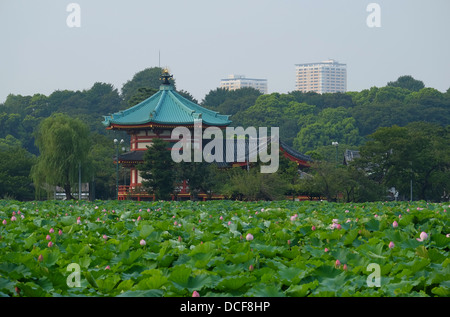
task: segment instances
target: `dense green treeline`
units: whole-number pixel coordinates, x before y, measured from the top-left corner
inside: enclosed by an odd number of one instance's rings
[[[426,86],[421,81],[408,76],[402,76],[383,87],[374,87],[357,92],[316,94],[312,92],[304,93],[297,91],[286,93],[273,93],[264,95],[252,88],[229,91],[219,88],[210,91],[201,102],[196,101],[187,91],[178,91],[181,95],[208,108],[231,116],[232,126],[279,127],[281,139],[299,151],[310,155],[317,161],[333,165],[337,157],[340,164],[345,149],[361,150],[367,165],[371,159],[378,159],[382,152],[392,150],[392,146],[400,146],[401,152],[408,147],[410,153],[421,153],[418,159],[403,155],[398,159],[414,163],[412,169],[403,168],[400,177],[385,170],[371,181],[384,186],[397,186],[405,195],[407,174],[415,173],[414,191],[421,193],[417,198],[438,200],[443,191],[450,191],[448,182],[444,179],[448,174],[448,139],[450,119],[450,89],[444,92]],[[159,89],[161,68],[153,67],[137,73],[119,89],[108,83],[96,83],[90,88],[82,91],[58,90],[49,95],[37,94],[32,96],[10,95],[0,107],[0,197],[11,197],[19,199],[30,199],[34,194],[30,173],[31,168],[38,160],[40,153],[36,138],[38,129],[43,120],[57,113],[62,113],[84,123],[89,129],[90,147],[88,153],[89,169],[83,169],[90,175],[84,175],[83,180],[95,181],[96,198],[105,199],[115,197],[115,167],[113,161],[116,151],[127,151],[129,137],[124,133],[107,131],[101,123],[103,116],[128,108],[149,97]],[[378,152],[368,153],[381,128],[385,128],[386,138],[397,129],[407,129],[407,136],[394,145],[385,142],[384,146],[374,147]],[[347,200],[369,199],[366,194],[357,199],[357,192],[376,192],[371,184],[354,184],[348,190]],[[292,193],[324,191],[322,186],[302,183],[288,185]],[[123,147],[117,148],[112,141],[116,138],[125,140]],[[399,166],[399,161],[385,161],[386,166]],[[127,183],[126,172],[120,169],[120,179]],[[428,125],[418,129],[416,122],[422,122]],[[336,196],[336,190],[330,189],[327,195]],[[418,132],[425,133],[420,138],[416,137]],[[339,147],[333,146],[331,142],[339,142]],[[347,178],[338,174],[340,181]],[[310,173],[315,174],[320,170],[316,169]],[[408,146],[402,144],[412,140]],[[236,185],[240,181],[236,175]],[[344,185],[340,184],[340,194]],[[430,171],[425,169],[430,164]],[[416,144],[416,139],[422,141]]]

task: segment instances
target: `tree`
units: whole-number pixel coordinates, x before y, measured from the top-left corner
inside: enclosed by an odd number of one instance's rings
[[[403,75],[405,76],[400,76],[396,81],[387,83],[387,86],[395,87],[399,87],[408,89],[412,91],[418,91],[424,88],[425,86],[423,82],[419,80],[414,79],[412,76],[408,75]]]
[[[80,164],[85,171],[89,165],[87,160],[90,147],[89,129],[81,120],[72,118],[64,114],[56,113],[41,122],[35,134],[36,145],[39,149],[40,153],[36,163],[32,168],[31,173],[35,185],[38,189],[44,184],[63,187],[66,195],[66,199],[74,199],[71,193],[71,188],[73,184],[78,182],[79,170]],[[89,173],[83,173],[84,177]]]
[[[142,183],[144,189],[154,194],[156,199],[168,200],[173,192],[175,187],[174,183],[175,179],[174,161],[172,160],[171,153],[168,149],[169,143],[161,139],[155,138],[151,146],[147,146],[147,150],[144,155],[143,163],[138,165],[137,167],[140,172],[141,177],[143,178]]]
[[[316,116],[310,116],[303,119],[303,125],[294,140],[294,145],[296,149],[302,152],[310,151],[322,146],[328,146],[334,141],[344,144],[355,146],[360,144],[362,140],[354,118],[350,114],[348,110],[342,107],[336,108],[327,108],[323,110]]]
[[[413,186],[413,199],[440,200],[442,196],[450,191],[450,126],[444,127],[430,123],[416,122],[403,127],[396,126],[379,128],[376,132],[369,136],[370,140],[360,148],[361,159],[357,160],[355,164],[369,173],[370,178],[387,188],[395,187],[405,199],[409,198],[411,181]]]
[[[8,134],[8,137],[4,139],[0,139],[0,198],[12,198],[18,200],[30,200],[34,198],[34,190],[30,176],[29,177],[31,168],[34,163],[35,157],[24,149],[21,146],[19,141]]]
[[[141,71],[136,73],[131,80],[127,81],[122,87],[121,93],[124,101],[129,104],[132,96],[136,94],[139,88],[150,88],[158,90],[161,84],[160,78],[164,68],[156,67],[150,67],[152,68],[147,68]],[[173,80],[172,83],[175,88],[175,80]]]
[[[286,191],[288,190],[288,183],[277,173],[260,173],[258,168],[252,168],[248,171],[240,168],[233,168],[229,171],[230,175],[227,188],[225,190],[227,195],[233,198],[243,200],[277,200],[284,199]]]

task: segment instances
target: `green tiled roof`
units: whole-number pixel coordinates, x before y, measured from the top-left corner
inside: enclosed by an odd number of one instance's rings
[[[202,119],[202,124],[214,126],[228,126],[231,122],[228,115],[222,115],[217,112],[204,108],[179,95],[174,89],[172,85],[168,85],[162,84],[158,92],[147,99],[132,107],[122,111],[117,112],[109,116],[104,116],[103,124],[108,127],[112,124],[121,125],[138,125],[151,123],[177,125],[189,125],[194,124],[194,120]]]

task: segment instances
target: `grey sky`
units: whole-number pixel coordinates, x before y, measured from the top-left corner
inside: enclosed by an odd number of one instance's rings
[[[149,67],[158,66],[158,52],[161,51],[161,66],[168,66],[177,81],[177,87],[189,92],[200,101],[209,91],[218,87],[221,79],[231,74],[244,74],[248,77],[268,79],[269,92],[285,93],[294,90],[295,64],[321,61],[330,58],[347,64],[348,78],[348,90],[357,91],[375,86],[383,86],[405,74],[424,81],[425,85],[443,91],[450,87],[450,0],[252,0],[168,0],[150,1],[132,0],[127,1],[103,0],[0,0],[0,102],[4,101],[9,93],[27,95],[38,93],[49,95],[55,90],[77,90],[88,89],[96,82],[112,83],[118,89],[137,72]],[[381,8],[381,28],[369,28],[366,23],[367,4],[377,2]],[[68,28],[66,6],[73,2],[81,6],[81,28]]]

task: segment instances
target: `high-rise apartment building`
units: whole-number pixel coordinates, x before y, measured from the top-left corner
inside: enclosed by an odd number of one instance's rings
[[[261,93],[266,94],[268,93],[267,83],[267,79],[262,79],[246,78],[245,75],[229,75],[227,79],[222,79],[220,83],[220,88],[224,88],[230,90],[234,90],[247,87],[251,87],[256,89],[260,91]]]
[[[334,60],[330,59],[325,61],[316,63],[296,64],[296,77],[295,90],[306,92],[311,91],[319,93],[325,93],[346,92],[347,88],[347,79],[346,64],[341,64]]]

